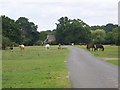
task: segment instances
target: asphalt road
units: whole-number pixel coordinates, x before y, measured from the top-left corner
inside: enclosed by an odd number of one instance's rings
[[[69,73],[69,78],[71,82],[72,87],[75,88],[118,88],[118,67],[113,65],[100,60],[99,59],[94,57],[89,51],[86,51],[80,48],[74,47],[69,47],[71,50],[70,54],[68,58],[67,64]]]

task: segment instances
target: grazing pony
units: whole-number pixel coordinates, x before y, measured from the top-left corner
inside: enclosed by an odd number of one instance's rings
[[[61,49],[61,44],[59,42],[58,47],[58,49]]]
[[[10,50],[13,50],[13,47],[10,47]]]
[[[74,43],[72,43],[72,46],[74,46]]]
[[[45,45],[46,50],[50,48],[50,45],[48,44]]]
[[[13,52],[13,51],[14,47],[13,49],[14,45],[10,45],[9,49]]]
[[[19,49],[24,50],[24,46],[25,47],[23,44],[18,46],[21,48]]]
[[[22,44],[20,45],[19,46],[19,47],[21,51],[21,57],[22,55],[22,51],[23,51],[25,46]]]
[[[13,48],[12,45],[9,49],[13,52]]]
[[[96,44],[96,46],[95,50],[102,49],[100,50],[104,51],[104,46],[101,44]]]
[[[90,48],[92,48],[92,51],[95,51],[95,45],[93,43],[89,43],[89,45],[88,43],[86,49],[90,51]]]

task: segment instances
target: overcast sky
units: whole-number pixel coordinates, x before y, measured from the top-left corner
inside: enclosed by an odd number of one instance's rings
[[[117,24],[118,22],[118,1],[120,0],[0,0],[0,13],[1,15],[5,15],[11,18],[16,20],[20,17],[25,17],[29,19],[29,21],[31,21],[38,25],[38,31],[48,30],[52,30],[56,28],[56,27],[55,23],[59,23],[58,22],[57,20],[61,17],[67,16],[68,18],[73,19],[73,18],[76,19],[78,18],[82,20],[87,23],[87,24],[91,26],[92,25],[104,25],[108,23],[112,23]]]

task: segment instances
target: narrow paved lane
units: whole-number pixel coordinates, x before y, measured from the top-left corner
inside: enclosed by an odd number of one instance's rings
[[[71,51],[69,56],[68,59],[67,63],[69,72],[69,77],[71,81],[72,87],[75,88],[118,88],[118,67],[116,66],[114,66],[103,61],[99,60],[92,55],[91,53],[80,48],[74,47],[70,47]]]

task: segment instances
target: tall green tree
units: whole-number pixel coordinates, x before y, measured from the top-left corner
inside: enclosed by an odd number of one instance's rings
[[[35,44],[35,43],[39,38],[39,32],[37,30],[38,26],[33,23],[34,22],[29,22],[29,19],[28,19],[24,17],[20,17],[16,22],[19,26],[21,31],[21,35],[19,36],[21,36],[21,40],[23,41],[20,41],[26,45],[31,45]]]
[[[68,44],[73,42],[77,44],[80,43],[85,43],[89,41],[90,39],[90,31],[87,24],[82,21],[83,20],[77,19],[72,19],[74,20],[69,19],[66,17],[62,17],[58,20],[59,22],[59,23],[55,25],[57,25],[56,32],[56,39],[57,43],[59,43]]]
[[[2,34],[3,36],[8,38],[13,42],[19,43],[21,39],[20,36],[21,33],[19,27],[15,22],[14,20],[9,18],[5,16],[2,16]]]
[[[93,30],[91,31],[92,41],[95,43],[104,43],[106,35],[106,34],[105,30],[101,29],[98,29],[94,31]]]
[[[114,39],[116,45],[120,45],[120,27],[116,27],[118,28],[114,28],[112,31],[113,35],[113,39]]]
[[[115,44],[115,41],[113,37],[114,37],[113,32],[111,30],[110,32],[106,32],[105,43],[106,44]]]
[[[69,25],[69,19],[66,17],[61,17],[58,21],[59,23],[55,25],[57,25],[56,32],[56,42],[61,43],[63,43],[64,45],[65,41],[65,36],[66,32],[65,34],[66,26],[68,23]]]

